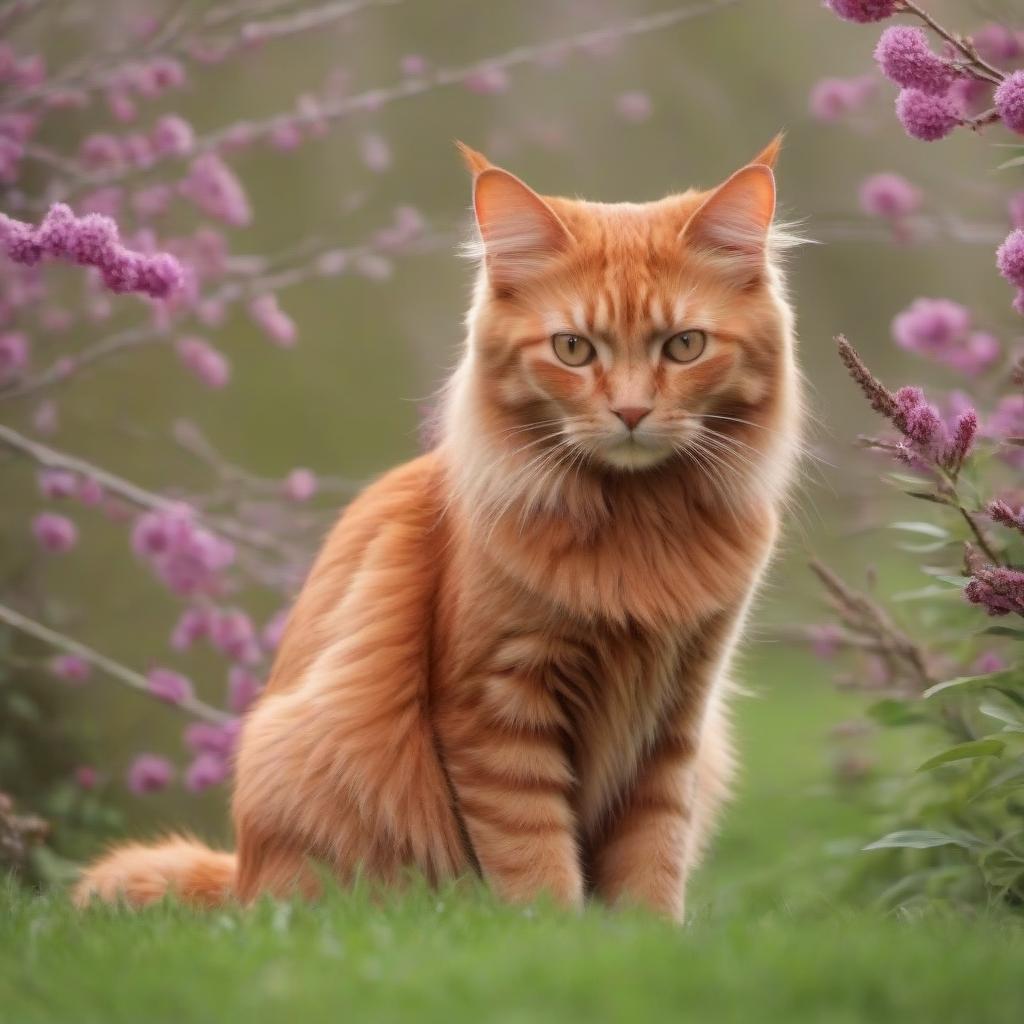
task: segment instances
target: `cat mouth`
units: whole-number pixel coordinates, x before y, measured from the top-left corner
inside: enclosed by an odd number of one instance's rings
[[[626,436],[616,438],[612,443],[602,446],[599,453],[602,460],[607,464],[617,469],[632,471],[645,469],[663,462],[673,454],[673,447],[658,441],[631,433]]]

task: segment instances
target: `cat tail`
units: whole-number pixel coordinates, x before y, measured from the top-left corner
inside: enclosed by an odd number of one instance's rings
[[[192,906],[208,909],[222,905],[232,897],[235,885],[237,859],[234,853],[214,850],[187,836],[173,835],[153,845],[131,844],[116,846],[86,869],[74,888],[72,898],[75,906],[84,907],[95,900],[110,903],[122,902],[134,907],[142,907],[158,901],[169,894]]]

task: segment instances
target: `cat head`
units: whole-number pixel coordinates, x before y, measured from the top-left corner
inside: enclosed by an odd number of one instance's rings
[[[460,375],[472,379],[474,433],[485,436],[495,456],[511,457],[513,449],[536,465],[602,474],[637,473],[696,462],[722,473],[724,463],[740,461],[741,445],[721,440],[739,435],[738,423],[758,424],[776,414],[785,378],[791,374],[791,324],[774,255],[775,163],[780,141],[776,140],[754,160],[711,191],[691,190],[653,202],[611,204],[541,196],[516,176],[464,146],[461,150],[474,176],[473,200],[480,270],[469,322],[469,350]]]

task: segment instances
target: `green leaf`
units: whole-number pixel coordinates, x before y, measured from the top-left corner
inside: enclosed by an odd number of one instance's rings
[[[1024,725],[1024,719],[1014,711],[1006,708],[1000,705],[989,702],[982,702],[978,709],[982,714],[1008,725],[1018,728]]]
[[[925,771],[949,763],[992,756],[996,757],[1001,756],[1005,748],[1005,743],[1001,740],[990,738],[956,745],[945,750],[931,758],[918,767],[917,772]]]
[[[923,698],[927,699],[940,693],[955,688],[977,686],[989,686],[1020,681],[1020,669],[1007,669],[996,672],[979,675],[958,677],[937,684],[924,691]]]
[[[971,796],[970,801],[1006,796],[1021,788],[1024,788],[1024,758],[1019,758],[1016,762],[995,776],[980,790]]]
[[[890,524],[891,528],[943,540],[948,540],[950,536],[949,532],[944,528],[928,522],[912,521],[903,521]]]
[[[941,581],[961,589],[970,581],[971,577],[964,576],[938,575],[935,578]]]
[[[1024,692],[1001,686],[991,686],[990,688],[994,690],[1011,701],[1020,708],[1024,709]]]
[[[1014,168],[1020,166],[1024,166],[1024,156],[1018,156],[998,165],[997,170],[1004,170]]]
[[[929,492],[925,492],[912,490],[904,491],[906,495],[916,499],[938,504],[945,506],[949,505],[949,501],[946,499]]]
[[[953,845],[966,849],[984,845],[983,841],[977,837],[969,834],[953,835],[936,831],[922,830],[895,831],[864,847],[865,851],[881,849],[907,848],[914,849],[925,849]]]
[[[988,635],[1008,637],[1015,639],[1019,641],[1024,641],[1024,629],[1005,626],[991,626],[980,631],[980,635]]]
[[[896,727],[919,723],[926,720],[924,715],[913,710],[908,702],[888,698],[877,702],[867,709],[867,714],[874,720],[883,725]]]

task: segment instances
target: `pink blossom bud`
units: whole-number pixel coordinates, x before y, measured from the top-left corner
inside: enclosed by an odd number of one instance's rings
[[[97,507],[102,503],[104,496],[104,492],[101,484],[94,477],[86,476],[81,479],[78,486],[77,495],[78,500],[84,505],[90,507]]]
[[[169,669],[157,667],[148,672],[147,679],[149,693],[156,698],[167,703],[180,704],[190,699],[193,695],[192,683],[184,676]]]
[[[137,112],[136,104],[126,93],[116,89],[110,89],[107,93],[107,103],[113,117],[122,123],[129,122],[135,119]]]
[[[223,782],[229,777],[230,770],[226,761],[211,753],[202,753],[189,766],[186,771],[185,782],[186,788],[193,792],[199,792]]]
[[[51,659],[49,667],[54,676],[74,685],[80,685],[88,681],[91,675],[91,664],[80,656],[72,654],[62,654]]]
[[[1020,134],[1024,134],[1024,71],[1015,71],[1007,76],[995,91],[994,98],[996,109],[1004,125],[1009,129]]]
[[[292,347],[297,339],[297,330],[293,320],[280,308],[276,295],[268,293],[253,299],[249,304],[248,310],[252,319],[264,332],[270,340],[282,347]]]
[[[316,476],[311,470],[304,468],[297,468],[292,470],[284,480],[283,491],[286,497],[293,501],[300,502],[307,501],[315,495],[318,489],[318,481]]]
[[[68,552],[74,548],[78,539],[78,531],[74,522],[64,516],[53,513],[41,513],[32,520],[32,531],[37,541],[44,550],[52,554],[60,554]]]
[[[159,118],[151,133],[151,141],[154,152],[163,156],[183,156],[190,152],[194,144],[194,132],[190,123],[180,116],[173,114],[168,114]]]
[[[997,252],[997,267],[1002,276],[1010,283],[1018,288],[1024,288],[1024,229],[1019,228],[1011,232],[999,248]]]
[[[216,755],[225,760],[232,756],[237,740],[239,730],[237,720],[233,719],[223,725],[201,722],[190,723],[184,730],[183,739],[186,746],[196,754],[207,753]]]
[[[865,23],[883,20],[893,15],[897,11],[898,0],[826,0],[826,5],[841,18],[852,22]]]
[[[204,153],[192,163],[188,174],[180,186],[181,193],[207,214],[233,226],[240,227],[248,225],[252,219],[252,214],[246,194],[239,180],[231,169],[215,153]]]
[[[40,492],[44,497],[52,500],[57,499],[71,498],[75,495],[78,487],[78,481],[76,476],[73,472],[62,469],[43,469],[36,475]]]
[[[276,122],[268,134],[268,140],[271,147],[280,152],[290,152],[300,147],[303,141],[302,130],[294,120],[287,119]]]
[[[187,337],[177,340],[176,349],[182,362],[203,384],[212,389],[223,389],[230,381],[230,364],[223,354],[207,342],[197,337]]]
[[[244,714],[253,703],[262,690],[262,685],[258,677],[243,666],[233,665],[229,671],[228,682],[228,706],[235,714]]]
[[[173,777],[173,767],[167,759],[153,754],[141,754],[132,762],[127,775],[127,783],[130,790],[137,795],[141,795],[159,791],[167,787]]]
[[[896,103],[897,116],[907,133],[911,136],[923,141],[936,141],[946,136],[961,123],[960,111],[956,104],[947,97],[930,95],[917,89],[903,89],[898,96]]]
[[[429,69],[429,62],[424,56],[417,54],[407,54],[402,57],[400,61],[400,70],[403,75],[410,76],[420,76],[426,73]]]
[[[480,95],[493,95],[503,93],[508,89],[509,81],[508,76],[504,68],[493,66],[482,66],[475,69],[464,78],[464,85],[470,91]]]
[[[859,194],[861,207],[868,215],[889,219],[899,219],[917,211],[921,204],[922,192],[905,178],[895,173],[883,172],[871,176],[862,183]]]
[[[830,77],[819,80],[812,88],[809,98],[810,113],[818,120],[826,122],[834,122],[861,109],[877,88],[874,77],[866,75],[853,78],[842,78]]]
[[[198,640],[208,636],[210,624],[210,615],[205,609],[197,607],[189,607],[184,610],[173,630],[170,642],[171,647],[177,651],[184,651],[188,649]]]

